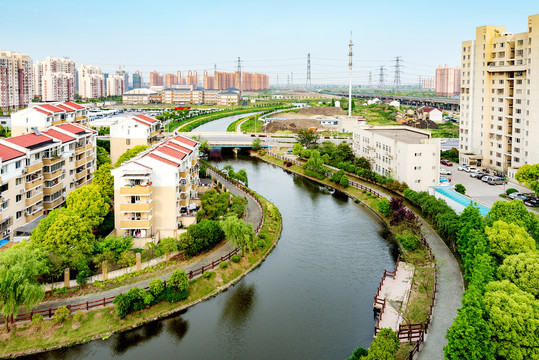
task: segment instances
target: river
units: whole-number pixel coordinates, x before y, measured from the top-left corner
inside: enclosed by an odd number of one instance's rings
[[[256,112],[251,112],[253,113],[248,113],[236,115],[229,116],[206,123],[197,127],[192,131],[199,132],[226,132],[228,125],[237,120],[243,118],[256,114]]]
[[[393,244],[382,236],[384,228],[376,217],[368,210],[342,195],[332,194],[324,187],[272,165],[241,155],[237,161],[227,156],[228,161],[217,164],[221,168],[228,162],[237,169],[246,168],[250,186],[278,206],[283,216],[283,234],[275,249],[259,267],[227,291],[182,313],[109,338],[40,355],[35,359],[170,359],[174,358],[191,359],[346,359],[357,346],[368,347],[373,338],[374,322],[372,305],[373,298],[384,269],[393,269],[395,262],[396,250]]]

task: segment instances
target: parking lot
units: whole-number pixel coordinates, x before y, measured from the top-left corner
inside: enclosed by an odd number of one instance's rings
[[[470,173],[463,171],[457,171],[458,164],[454,164],[453,166],[449,167],[442,165],[440,167],[451,171],[452,175],[442,175],[451,179],[451,185],[462,184],[466,189],[466,195],[491,208],[495,201],[505,200],[498,195],[505,193],[505,189],[514,188],[520,192],[529,193],[533,192],[527,188],[514,183],[509,182],[505,185],[490,185],[478,179],[470,177]]]

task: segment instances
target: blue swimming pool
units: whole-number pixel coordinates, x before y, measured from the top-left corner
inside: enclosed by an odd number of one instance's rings
[[[435,187],[435,191],[449,198],[466,207],[471,204],[473,200],[457,192],[451,187]],[[491,210],[487,206],[480,204],[476,202],[475,204],[479,209],[481,214],[484,216]]]
[[[1,247],[8,243],[10,241],[8,240],[0,240],[0,247]]]

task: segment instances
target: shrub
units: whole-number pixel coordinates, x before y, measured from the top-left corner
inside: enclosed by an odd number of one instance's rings
[[[238,263],[241,259],[241,257],[237,254],[236,254],[231,257],[231,261],[235,262],[233,263]]]
[[[512,193],[518,192],[518,190],[513,188],[510,188],[506,190],[506,194],[509,195]]]
[[[167,287],[169,287],[179,292],[186,291],[188,287],[189,281],[189,279],[186,273],[183,269],[176,269],[170,276],[167,280]]]
[[[393,212],[391,208],[390,204],[388,200],[384,198],[378,204],[378,211],[383,215],[386,217],[389,217],[392,213]]]
[[[81,322],[84,315],[84,313],[80,310],[79,310],[74,313],[73,318],[75,322]]]
[[[349,186],[349,180],[347,176],[345,175],[341,177],[339,182],[341,186],[345,188]]]
[[[221,261],[219,265],[221,269],[226,269],[228,266],[228,262],[224,261]]]
[[[149,286],[149,290],[152,295],[156,298],[158,298],[160,296],[164,289],[164,284],[162,280],[158,278],[157,278],[150,281]]]
[[[257,247],[262,248],[264,248],[266,246],[266,242],[263,240],[259,240],[257,243]]]
[[[82,264],[78,266],[78,273],[76,277],[77,284],[81,286],[83,286],[87,284],[87,278],[91,276],[91,272],[89,268],[87,263],[82,263]]]
[[[466,190],[466,188],[461,184],[456,184],[455,188],[455,192],[456,191],[461,194],[465,194]]]
[[[258,236],[259,238],[264,240],[265,239],[267,238],[267,234],[265,232],[261,232]]]
[[[37,313],[32,316],[32,326],[40,327],[43,321],[43,316],[39,313]]]
[[[161,295],[159,300],[165,301],[168,302],[179,302],[187,298],[188,294],[186,290],[181,292],[175,291],[172,288],[166,287]]]
[[[396,235],[396,238],[407,251],[413,251],[419,248],[420,244],[418,237],[412,234],[404,234],[402,235]]]
[[[356,204],[360,203],[360,200],[356,198],[355,197],[354,201]]]
[[[68,318],[70,314],[70,310],[65,306],[60,306],[54,313],[56,323],[57,322],[64,322]]]
[[[212,274],[212,272],[206,271],[203,273],[203,277],[206,279],[210,279]]]
[[[121,267],[129,267],[135,265],[136,261],[136,256],[134,252],[130,250],[126,250],[120,254],[117,264]]]

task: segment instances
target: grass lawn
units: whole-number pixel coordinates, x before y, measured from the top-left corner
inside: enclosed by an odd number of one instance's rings
[[[367,121],[368,125],[397,125],[395,120],[397,111],[395,108],[382,104],[374,104],[372,105],[356,105],[353,111],[353,115],[358,116],[363,116]]]
[[[258,116],[253,116],[255,117],[251,117],[243,123],[241,125],[241,131],[244,132],[260,132],[264,129],[263,125],[264,125],[263,121],[259,120],[258,121]],[[256,120],[256,127],[255,124],[255,118]]]
[[[433,138],[458,138],[459,136],[459,126],[449,121],[444,123],[438,124],[438,129],[429,129]]]

